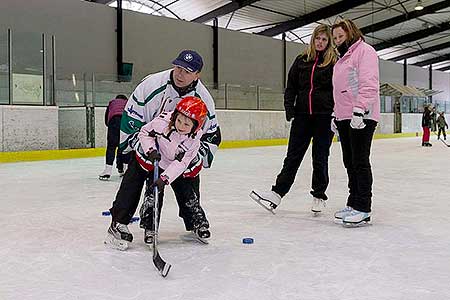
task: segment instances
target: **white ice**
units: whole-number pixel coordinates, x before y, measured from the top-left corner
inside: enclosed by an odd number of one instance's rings
[[[166,279],[158,275],[152,263],[151,253],[142,240],[142,231],[136,223],[129,226],[135,238],[130,249],[122,252],[105,247],[103,241],[111,218],[100,215],[111,205],[120,182],[116,173],[110,182],[98,181],[97,176],[103,168],[103,158],[80,159],[4,164],[0,164],[0,300],[107,299],[185,299],[190,300],[275,299],[328,300],[333,299],[450,300],[450,149],[434,139],[432,148],[421,148],[419,138],[374,140],[372,159],[374,177],[373,226],[348,229],[333,223],[333,212],[344,206],[347,192],[345,171],[341,161],[340,144],[333,143],[330,160],[329,204],[321,216],[313,217],[310,210],[311,153],[307,153],[291,192],[283,199],[276,215],[272,215],[253,202],[248,195],[253,188],[269,189],[281,167],[286,146],[219,150],[213,168],[202,173],[202,202],[211,223],[212,237],[208,246],[181,241],[178,236],[185,232],[172,193],[167,189],[160,234],[160,254],[174,266]],[[254,245],[242,244],[243,237],[254,237]]]

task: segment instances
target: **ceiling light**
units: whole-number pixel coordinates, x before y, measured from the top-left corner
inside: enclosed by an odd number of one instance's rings
[[[424,8],[423,4],[422,6],[422,1],[420,0],[418,0],[416,5],[414,9],[417,11],[423,10]]]

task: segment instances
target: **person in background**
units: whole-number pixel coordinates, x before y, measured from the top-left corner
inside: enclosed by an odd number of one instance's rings
[[[438,132],[438,136],[437,138],[439,141],[441,132],[442,132],[444,140],[446,140],[446,127],[448,130],[448,125],[445,119],[444,112],[443,110],[442,112],[440,112],[439,116],[437,119]]]
[[[313,167],[311,188],[312,202],[311,211],[315,214],[320,213],[324,207],[327,199],[326,190],[329,184],[328,161],[333,135],[330,126],[334,103],[332,81],[333,67],[337,59],[332,40],[330,28],[326,25],[320,25],[315,28],[309,45],[304,52],[297,57],[289,71],[287,85],[284,95],[284,103],[287,122],[292,121],[289,138],[287,153],[281,170],[277,177],[275,182],[270,191],[263,191],[253,190],[250,194],[251,198],[272,211],[280,204],[281,200],[290,190],[295,180],[298,170],[312,139],[312,163]]]
[[[345,19],[338,22],[332,26],[332,33],[340,58],[334,66],[333,75],[333,92],[335,104],[334,110],[335,116],[331,126],[337,128],[340,139],[344,165],[347,172],[349,193],[346,206],[335,213],[335,219],[347,226],[358,226],[370,221],[372,201],[372,187],[373,179],[370,161],[371,146],[373,137],[380,115],[379,76],[378,56],[374,48],[365,42],[361,31],[352,20]]]
[[[432,126],[432,122],[431,111],[429,106],[425,106],[424,108],[424,112],[422,116],[422,127],[423,131],[422,140],[422,146],[425,147],[430,147],[433,145],[429,142],[430,138],[430,129]]]
[[[431,110],[431,130],[432,132],[436,132],[437,130],[437,116],[436,109],[434,106]]]
[[[114,160],[116,156],[116,165],[119,175],[122,177],[127,168],[128,160],[128,155],[124,154],[119,150],[118,151],[120,136],[120,129],[121,119],[123,111],[128,99],[125,95],[118,95],[109,102],[105,112],[105,124],[107,127],[107,136],[106,159],[106,163],[103,172],[99,175],[99,179],[105,181],[110,179],[112,171]],[[117,155],[115,154],[117,149]]]

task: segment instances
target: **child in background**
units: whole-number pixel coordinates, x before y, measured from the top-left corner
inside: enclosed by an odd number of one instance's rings
[[[438,141],[440,138],[441,131],[442,133],[445,141],[446,139],[446,133],[445,129],[447,128],[448,130],[448,123],[447,125],[444,115],[444,111],[440,112],[438,119],[437,117],[438,133]]]
[[[187,168],[189,164],[196,156],[200,146],[200,138],[203,133],[201,128],[205,121],[208,111],[204,102],[197,97],[187,96],[180,101],[173,112],[163,112],[156,118],[142,127],[138,135],[139,141],[135,147],[135,158],[130,162],[130,166],[121,183],[115,202],[119,201],[121,205],[114,203],[111,210],[112,222],[108,230],[108,238],[110,243],[122,250],[128,248],[128,242],[132,242],[133,237],[124,221],[118,222],[124,219],[130,220],[137,208],[146,178],[153,178],[153,165],[155,161],[159,160],[159,179],[152,185],[157,185],[159,193],[158,200],[161,209],[164,192],[164,187],[178,178]],[[153,209],[154,199],[146,199],[141,210],[141,227],[145,229],[144,243],[152,244]],[[210,234],[208,228],[199,228],[194,231],[201,238],[208,238]],[[189,209],[190,203],[185,203],[183,209]]]
[[[122,153],[118,148],[119,146],[121,117],[128,99],[123,95],[118,95],[110,101],[105,112],[105,124],[107,127],[107,137],[106,160],[105,168],[103,172],[99,175],[99,179],[104,181],[109,180],[112,172],[113,163],[116,155],[116,148],[117,150],[116,164],[119,175],[122,176],[126,170],[128,162],[128,155]]]

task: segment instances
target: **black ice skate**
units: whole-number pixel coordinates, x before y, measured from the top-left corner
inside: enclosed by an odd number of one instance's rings
[[[202,244],[209,244],[208,239],[210,238],[211,234],[208,228],[207,228],[203,226],[190,232],[180,236],[180,239],[184,241],[191,241],[198,242]]]
[[[144,234],[144,243],[150,245],[154,244],[153,243],[154,237],[154,233],[153,231],[149,229],[145,229]]]
[[[99,175],[99,180],[106,181],[108,181],[110,179],[111,175],[106,174],[104,175]]]
[[[121,224],[113,221],[108,229],[108,233],[106,239],[104,243],[108,244],[114,248],[115,248],[122,251],[126,250],[128,248],[128,244],[132,242],[133,238],[132,234],[131,233],[128,229],[127,225]]]

